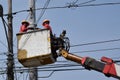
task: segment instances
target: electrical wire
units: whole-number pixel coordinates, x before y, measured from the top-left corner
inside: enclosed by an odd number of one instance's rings
[[[74,68],[72,69],[46,69],[42,70],[38,69],[38,71],[66,71],[79,70],[86,70],[83,68]]]
[[[105,6],[110,5],[120,5],[120,2],[111,3],[113,2],[109,3],[105,3],[93,4],[81,5],[79,4],[75,7],[79,6],[77,7],[84,7],[97,6],[103,6],[107,5]]]
[[[50,2],[50,0],[47,0],[46,3],[45,3],[43,8],[45,9],[42,9],[42,10],[36,22],[37,25],[39,21],[45,12],[45,11],[48,6]]]
[[[95,1],[97,0],[91,0],[78,4],[80,5],[87,4]]]
[[[71,47],[82,46],[91,45],[100,44],[107,43],[120,41],[120,39],[114,39],[112,40],[100,41],[96,42],[86,43],[74,45],[69,46]]]
[[[65,63],[67,64],[63,63],[65,64],[55,64],[43,66],[37,67],[39,69],[53,69],[54,68],[55,69],[65,67],[63,68],[67,67],[65,68],[69,67],[68,68],[72,67],[70,68],[74,67],[78,67],[82,65],[75,63]],[[25,69],[29,69],[22,66],[16,66],[14,70]],[[3,70],[7,68],[8,67],[1,67],[0,69],[4,69]]]
[[[79,66],[77,67],[82,66],[77,64],[78,65],[75,64],[74,64],[70,66],[69,65],[71,64],[68,64],[68,66],[63,65],[64,68],[63,70],[61,66],[63,66],[62,65],[60,66],[55,68],[56,67],[51,68],[51,67],[42,68],[40,67],[36,68],[40,71],[67,71],[76,70],[80,70],[81,68],[77,69],[79,68],[70,68],[71,67],[75,67]],[[18,73],[25,72],[29,72],[29,69],[28,68],[20,67],[22,68],[16,67],[15,72]],[[0,68],[3,70],[1,71],[0,72],[1,74],[5,74],[6,68],[5,66],[4,68]],[[116,60],[116,62],[119,62],[120,60]],[[66,68],[64,67],[68,67],[71,69]],[[84,70],[84,68],[82,68],[82,70]],[[75,65],[77,66],[72,66]]]
[[[83,68],[77,68],[65,69],[39,69],[38,67],[38,71],[42,71],[40,72],[44,71],[42,72],[49,71],[66,71],[79,70],[86,70]],[[29,69],[20,69],[16,70],[17,73],[21,73],[21,71],[24,72],[29,72]],[[2,70],[1,72],[0,70],[0,76],[2,74],[6,74],[6,70]]]
[[[40,77],[37,78],[48,78],[52,76],[52,74],[56,71],[52,71],[49,75]]]
[[[7,29],[5,24],[6,22],[3,17],[1,17],[3,24],[4,28],[7,41],[8,45],[9,48],[10,46],[10,42],[9,44],[8,36]]]
[[[73,2],[75,4],[79,1],[77,0]]]
[[[85,2],[79,3],[81,4],[76,4],[78,0],[74,1],[76,2],[68,3],[69,8],[70,7],[76,5],[82,5],[85,4],[83,5],[93,2],[97,0],[90,0]]]
[[[105,51],[111,51],[116,50],[120,50],[120,48],[106,48],[102,49],[90,50],[81,51],[69,52],[72,53],[83,53],[92,52]],[[57,61],[60,62],[69,62],[67,61]],[[17,59],[17,57],[14,57],[14,59]],[[4,60],[6,59],[2,59],[0,60]],[[16,54],[18,53],[13,53]]]
[[[82,51],[70,52],[73,53],[81,53],[92,52],[105,51],[109,51],[113,50],[111,51],[116,50],[120,50],[120,48],[109,48],[107,49],[102,49],[94,50]]]
[[[103,49],[91,50],[80,51],[70,52],[71,53],[81,53],[92,52],[103,51],[107,51],[120,50],[120,48],[105,48]],[[7,55],[7,52],[1,52],[0,55]],[[115,39],[117,40],[113,40],[111,41],[116,41],[120,39]],[[14,57],[14,59],[17,59],[17,57]],[[2,61],[6,59],[0,59]],[[112,40],[107,40],[110,41]],[[16,54],[18,53],[13,53]],[[60,61],[63,62],[65,61]],[[102,42],[103,42],[103,41],[102,40]],[[105,42],[106,42],[106,41],[105,40]],[[96,43],[96,42],[95,41],[95,43]],[[66,60],[66,62],[67,62],[67,61]]]
[[[94,6],[92,7],[97,6],[104,6],[113,5],[111,6],[116,5],[120,5],[120,2],[112,2],[110,3],[106,3],[92,4],[87,4],[83,5],[79,4],[71,5],[64,6],[50,7],[46,8],[42,7],[44,8],[38,8],[34,10],[48,9],[58,9],[65,8],[78,7],[90,7]],[[11,14],[16,15],[18,13],[26,12],[30,12],[30,10],[22,10],[14,12]],[[8,16],[8,14],[4,14],[3,16]]]
[[[74,63],[70,64],[58,64],[60,65],[56,64],[58,65],[48,66],[43,66],[45,67],[41,66],[36,69],[42,69],[40,70],[47,69],[59,69],[63,67],[64,68],[69,68],[76,67],[80,67],[82,65],[75,63],[77,64],[72,64]],[[25,69],[24,67],[16,67],[16,70],[20,70]]]
[[[70,5],[58,7],[49,7],[45,9],[58,9],[65,8],[78,7],[84,7],[97,6],[101,6],[105,5],[103,6],[108,5],[120,5],[120,2],[117,2],[113,3],[105,3],[95,4],[91,4],[79,5],[80,4]],[[38,8],[35,10],[40,10],[45,8]]]
[[[39,69],[46,69],[51,68],[49,69],[54,68],[62,68],[63,66],[63,68],[67,67],[71,68],[69,67],[77,67],[78,65],[78,67],[82,65],[78,64],[60,64],[58,65],[59,64],[51,66],[42,67]]]

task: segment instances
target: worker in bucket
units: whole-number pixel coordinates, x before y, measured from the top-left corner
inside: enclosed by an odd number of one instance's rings
[[[45,29],[46,29],[50,30],[51,38],[51,43],[52,45],[55,44],[53,45],[57,44],[55,43],[55,39],[56,39],[54,35],[53,37],[52,30],[52,29],[50,25],[50,21],[48,19],[44,19],[46,20],[43,20],[42,24],[44,28]],[[55,61],[58,56],[56,50],[57,52],[56,46],[54,46],[50,47],[52,48],[52,51],[54,59],[55,59]]]
[[[52,33],[52,29],[50,25],[50,21],[47,19],[45,19],[42,23],[43,27],[46,29],[50,30],[51,34]]]
[[[28,21],[24,20],[20,23],[22,24],[20,28],[20,31],[18,32],[27,32],[28,28],[28,27],[30,24]]]

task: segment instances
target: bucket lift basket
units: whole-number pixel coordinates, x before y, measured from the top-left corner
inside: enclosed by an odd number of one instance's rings
[[[18,50],[17,54],[18,60],[24,67],[35,67],[44,65],[54,63],[56,61],[54,57],[53,58],[53,54],[51,48],[51,37],[50,30],[42,29],[43,30],[32,31],[24,33],[18,33],[17,36],[17,46]]]

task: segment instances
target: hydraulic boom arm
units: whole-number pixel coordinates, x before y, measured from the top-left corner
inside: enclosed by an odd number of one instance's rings
[[[114,63],[115,62],[111,59],[106,57],[102,57],[101,60],[102,61],[98,61],[92,58],[88,57],[82,57],[69,53],[67,53],[69,52],[63,49],[61,49],[60,52],[61,55],[68,60],[70,60],[76,62],[80,64],[84,67],[86,68],[84,69],[92,70],[90,69],[97,71],[98,71],[104,74],[108,77],[113,77],[119,79],[120,79],[120,66]]]

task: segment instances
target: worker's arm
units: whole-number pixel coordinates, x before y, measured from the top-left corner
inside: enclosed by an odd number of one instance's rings
[[[26,32],[28,29],[26,26],[22,25],[20,28],[20,32]]]

